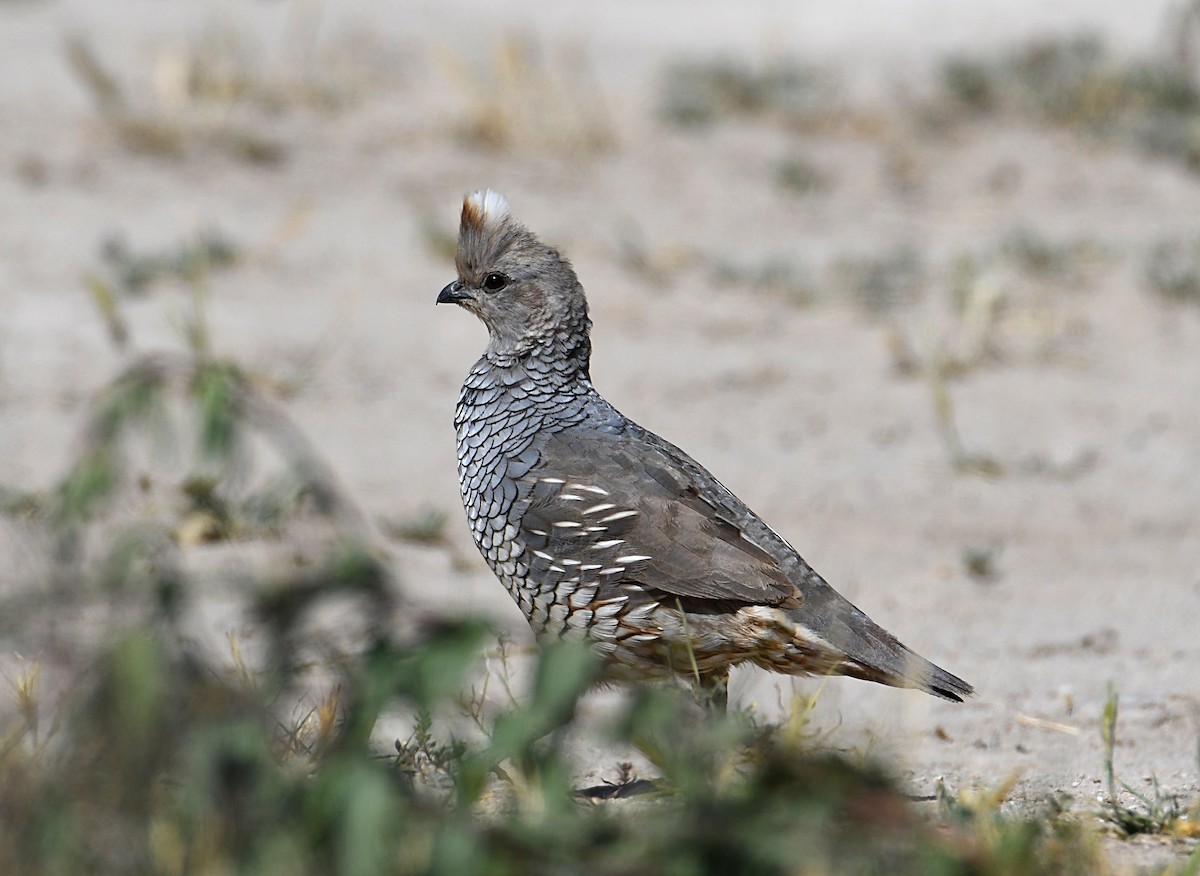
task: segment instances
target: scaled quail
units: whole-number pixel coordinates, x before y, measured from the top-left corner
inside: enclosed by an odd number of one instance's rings
[[[486,349],[465,380],[455,414],[461,495],[475,542],[490,567],[526,615],[538,638],[582,638],[604,657],[606,679],[635,680],[676,676],[698,682],[713,702],[724,703],[729,668],[746,661],[785,675],[838,674],[924,691],[955,702],[972,693],[972,686],[914,653],[840,595],[783,539],[711,474],[681,450],[623,416],[594,389],[589,372],[591,324],[584,292],[569,262],[511,217],[506,199],[489,189],[468,195],[463,204],[456,260],[457,278],[439,292],[437,303],[457,303],[480,318],[491,335]]]

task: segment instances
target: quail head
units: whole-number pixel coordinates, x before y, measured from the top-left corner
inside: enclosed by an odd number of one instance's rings
[[[457,278],[439,292],[437,303],[455,303],[477,315],[490,333],[486,349],[467,375],[455,413],[459,479],[467,520],[482,556],[526,616],[539,638],[568,637],[584,640],[605,658],[606,677],[615,681],[677,676],[695,680],[721,702],[731,666],[748,662],[784,674],[840,674],[894,686],[916,688],[955,702],[974,692],[968,683],[915,654],[838,593],[779,535],[687,453],[623,416],[594,389],[589,372],[591,324],[584,292],[569,262],[511,217],[505,198],[490,190],[471,193],[463,203],[456,260]]]

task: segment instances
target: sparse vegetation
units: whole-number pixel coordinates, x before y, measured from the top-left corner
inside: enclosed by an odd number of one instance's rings
[[[70,68],[93,100],[102,122],[124,148],[136,153],[175,158],[214,150],[253,165],[272,166],[286,160],[290,147],[271,117],[287,110],[333,111],[355,102],[370,85],[395,77],[394,64],[369,37],[347,33],[329,41],[318,38],[319,18],[314,4],[292,4],[286,44],[274,58],[246,29],[214,21],[185,41],[160,44],[148,75],[120,75],[104,60],[100,51],[80,32],[66,40],[65,55]]]
[[[1039,122],[1059,125],[1107,140],[1132,144],[1150,153],[1176,161],[1193,171],[1200,172],[1200,84],[1184,58],[1164,56],[1124,62],[1113,55],[1097,35],[1084,35],[1062,39],[1050,39],[1028,44],[995,61],[960,57],[949,59],[943,66],[942,83],[945,95],[956,106],[978,114],[1011,113]]]
[[[902,313],[888,312],[892,320],[885,338],[895,373],[908,377],[921,377],[929,382],[934,427],[954,471],[991,478],[1014,474],[1071,479],[1088,472],[1096,461],[1094,449],[1078,447],[1067,459],[1054,459],[1039,451],[1005,461],[992,454],[970,449],[960,436],[952,385],[984,368],[999,366],[1019,358],[1043,361],[1067,344],[1069,327],[1044,309],[1044,285],[1084,276],[1086,267],[1100,259],[1099,248],[1087,242],[1052,243],[1030,229],[1004,236],[980,255],[960,254],[947,267],[932,273],[931,286],[944,285],[945,298],[928,301],[921,316],[927,323],[915,331],[902,326]]]
[[[874,314],[886,314],[906,305],[914,303],[925,289],[926,269],[919,254],[914,248],[901,246],[884,253],[848,254],[837,259],[831,269],[834,283],[867,312]]]
[[[827,175],[811,161],[799,156],[794,156],[781,160],[777,165],[775,175],[777,183],[783,190],[798,196],[808,195],[825,189],[830,184]]]
[[[770,117],[789,125],[801,128],[828,122],[835,111],[839,88],[828,72],[787,59],[778,59],[756,66],[728,59],[684,61],[671,66],[665,71],[659,106],[660,117],[668,123],[683,127],[705,127],[726,118]]]
[[[1093,261],[1101,254],[1100,246],[1085,240],[1059,241],[1050,239],[1035,229],[1028,227],[1021,227],[1012,231],[1000,244],[1000,254],[1013,261],[1020,269],[1037,278],[1063,280],[1086,262]]]
[[[108,68],[88,41],[79,35],[67,40],[66,53],[73,71],[92,96],[102,121],[124,148],[136,153],[175,158],[184,156],[190,146],[216,147],[229,154],[255,164],[273,164],[283,159],[285,150],[282,144],[251,126],[222,119],[215,121],[186,116],[158,99],[132,100],[125,87]]]
[[[1169,301],[1195,304],[1200,303],[1200,240],[1195,240],[1190,243],[1175,241],[1164,241],[1154,246],[1144,260],[1143,270],[1145,281],[1151,291]]]
[[[173,280],[185,283],[194,282],[216,269],[228,268],[235,264],[241,255],[238,245],[217,229],[200,233],[195,240],[160,252],[133,253],[121,237],[113,237],[106,241],[101,250],[110,283],[120,295],[143,295],[152,285],[161,280]],[[106,281],[97,277],[89,282],[89,286]]]
[[[970,451],[964,444],[959,434],[953,401],[945,375],[935,369],[929,374],[932,396],[935,428],[951,465],[956,472],[990,478],[995,478],[1005,474],[1006,468],[1002,462],[990,454]]]
[[[631,220],[622,222],[616,233],[615,258],[622,268],[642,279],[655,289],[665,289],[670,287],[682,272],[703,261],[702,256],[689,247],[680,245],[659,245],[650,240],[644,229]]]
[[[801,266],[785,257],[766,258],[762,263],[742,265],[722,260],[715,261],[710,270],[711,282],[720,287],[744,289],[757,294],[765,293],[778,295],[789,304],[803,306],[813,303],[817,297],[816,287],[808,272]]]
[[[1151,794],[1143,794],[1116,778],[1114,763],[1114,749],[1117,743],[1117,725],[1119,709],[1119,696],[1110,683],[1100,730],[1104,748],[1104,765],[1108,800],[1100,815],[1122,835],[1153,834],[1192,836],[1200,835],[1200,824],[1195,823],[1200,814],[1200,800],[1196,800],[1190,816],[1181,797],[1163,793],[1156,778],[1151,776]],[[1129,806],[1122,801],[1120,790],[1133,799],[1140,806]]]
[[[994,544],[985,546],[973,546],[964,549],[962,555],[963,566],[970,577],[978,581],[992,581],[997,575],[997,561],[1001,551],[1000,546]]]
[[[519,149],[584,156],[605,152],[615,144],[615,130],[607,114],[604,96],[588,69],[584,55],[578,51],[566,51],[550,55],[534,40],[512,36],[498,41],[484,64],[453,52],[442,53],[438,59],[459,92],[465,97],[466,109],[457,127],[457,135],[468,144],[498,151]]]
[[[449,515],[443,510],[429,507],[425,507],[402,519],[380,521],[380,527],[386,536],[399,540],[428,544],[438,544],[445,540],[444,529]]]

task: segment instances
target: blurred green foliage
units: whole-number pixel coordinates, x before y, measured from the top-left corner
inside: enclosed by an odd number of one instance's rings
[[[344,693],[330,744],[319,751],[291,744],[272,714],[269,692],[285,680],[275,675],[261,688],[249,689],[204,665],[176,635],[168,618],[160,616],[147,627],[122,631],[108,644],[67,708],[69,714],[55,738],[35,749],[11,735],[0,759],[0,865],[5,873],[307,873],[338,874],[595,872],[600,873],[1093,873],[1098,864],[1095,849],[1077,824],[1001,819],[993,809],[956,811],[954,829],[937,828],[917,814],[881,769],[802,749],[736,716],[696,726],[688,702],[666,690],[642,690],[634,696],[618,732],[620,739],[657,738],[665,797],[596,805],[576,795],[562,740],[579,698],[596,677],[592,654],[565,644],[546,651],[527,701],[495,722],[489,742],[456,751],[451,764],[454,786],[449,804],[431,799],[415,788],[409,759],[384,757],[372,747],[370,731],[384,705],[398,699],[422,710],[438,710],[464,681],[489,633],[476,623],[441,626],[408,646],[381,637],[342,679]],[[499,813],[481,811],[487,789],[500,769],[505,776],[521,775],[517,802]],[[337,571],[329,569],[327,583],[338,586]]]

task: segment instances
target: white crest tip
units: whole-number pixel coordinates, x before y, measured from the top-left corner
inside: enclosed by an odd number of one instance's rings
[[[496,224],[502,221],[510,215],[510,209],[506,198],[496,191],[489,189],[482,189],[469,193],[464,202],[464,217],[469,215],[472,221],[481,226]]]

